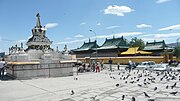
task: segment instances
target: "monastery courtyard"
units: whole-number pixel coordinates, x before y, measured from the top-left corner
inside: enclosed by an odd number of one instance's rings
[[[74,68],[74,76],[63,77],[51,78],[40,78],[28,80],[14,80],[0,81],[0,97],[1,101],[180,101],[180,93],[174,94],[169,94],[176,91],[180,91],[180,85],[179,76],[178,72],[174,74],[175,73],[166,74],[169,76],[164,76],[165,74],[145,71],[141,71],[135,70],[130,72],[130,75],[128,71],[124,71],[125,66],[121,66],[120,70],[116,70],[117,66],[113,65],[114,72],[107,71],[109,69],[105,69],[99,73],[91,72],[79,73],[77,77],[76,68]],[[146,92],[149,97],[145,96],[144,92]],[[174,79],[172,75],[177,75]],[[132,100],[132,97],[135,97],[135,100]],[[122,100],[123,98],[124,96],[124,100]],[[105,66],[108,67],[108,65]]]

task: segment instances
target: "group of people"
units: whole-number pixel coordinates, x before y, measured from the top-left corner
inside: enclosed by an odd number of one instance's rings
[[[100,68],[99,63],[92,63],[91,66],[91,70],[94,72],[100,72]]]
[[[4,77],[4,75],[6,63],[4,59],[4,57],[0,62],[0,79],[2,80]]]
[[[82,64],[82,67],[79,67],[78,72],[82,72],[86,71],[90,72],[89,71],[95,72],[99,72],[104,68],[103,61],[99,62],[98,62],[94,60],[93,60],[87,65],[87,67],[85,63]],[[109,62],[109,68],[112,73],[112,70],[113,72],[112,67],[113,62],[111,58],[110,58],[108,62]],[[120,66],[118,63],[118,71]]]

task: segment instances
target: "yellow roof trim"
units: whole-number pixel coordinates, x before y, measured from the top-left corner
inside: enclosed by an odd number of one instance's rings
[[[7,64],[17,65],[18,64],[40,64],[40,62],[7,62]]]
[[[138,51],[139,47],[132,47],[130,48],[126,51],[121,53],[121,55],[126,55],[139,54],[152,54],[152,52],[140,51]]]

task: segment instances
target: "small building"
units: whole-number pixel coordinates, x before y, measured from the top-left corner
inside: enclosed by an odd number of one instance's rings
[[[145,56],[153,54],[151,53],[153,52],[148,52],[140,50],[139,51],[139,47],[132,47],[130,48],[126,51],[119,54],[122,56]]]

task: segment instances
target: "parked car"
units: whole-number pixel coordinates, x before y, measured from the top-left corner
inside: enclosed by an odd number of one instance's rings
[[[129,60],[128,64],[125,69],[127,70],[131,69],[135,69],[137,65],[136,64],[136,63],[130,60]]]
[[[171,71],[171,67],[167,64],[158,64],[154,69],[154,71]]]
[[[180,71],[180,65],[179,63],[176,67],[172,67],[172,70],[175,71]]]
[[[138,69],[151,70],[153,70],[156,66],[157,68],[157,64],[153,61],[144,61],[146,62],[142,62],[135,68]]]

